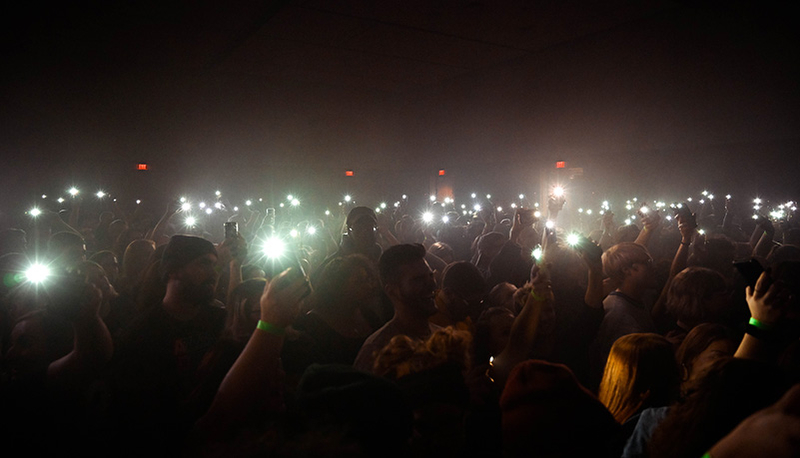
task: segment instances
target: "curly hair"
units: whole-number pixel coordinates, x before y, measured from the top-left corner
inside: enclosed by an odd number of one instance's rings
[[[407,375],[417,373],[449,363],[455,364],[465,370],[470,369],[470,349],[472,341],[472,335],[467,331],[456,330],[453,326],[435,331],[427,340],[416,340],[404,335],[396,336],[382,349],[378,353],[373,367],[375,374],[397,380]]]

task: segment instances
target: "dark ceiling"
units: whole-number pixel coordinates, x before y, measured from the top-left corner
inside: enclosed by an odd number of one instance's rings
[[[146,161],[175,187],[197,182],[244,186],[270,174],[272,187],[301,182],[334,186],[346,167],[379,174],[381,184],[391,188],[408,181],[422,182],[429,171],[447,167],[466,181],[500,183],[536,173],[556,159],[568,159],[601,182],[666,188],[709,180],[729,185],[754,173],[754,181],[774,182],[775,162],[783,161],[778,182],[794,183],[800,122],[796,15],[781,4],[696,3],[669,1],[297,1],[275,2],[165,2],[161,1],[28,3],[13,11],[6,9],[3,29],[7,67],[2,80],[2,152],[14,164],[3,179],[15,186],[60,186],[69,180],[120,181],[136,161]]]

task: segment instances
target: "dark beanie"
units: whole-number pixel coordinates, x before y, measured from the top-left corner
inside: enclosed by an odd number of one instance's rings
[[[567,366],[538,360],[529,360],[519,364],[512,370],[500,400],[502,415],[503,445],[506,456],[529,456],[538,454],[544,456],[606,456],[612,453],[619,440],[620,426],[602,403],[590,392],[580,384]]]
[[[209,241],[199,237],[182,235],[173,235],[163,253],[160,267],[161,271],[161,277],[165,282],[170,274],[198,258],[207,254],[212,254],[217,255],[214,245]]]

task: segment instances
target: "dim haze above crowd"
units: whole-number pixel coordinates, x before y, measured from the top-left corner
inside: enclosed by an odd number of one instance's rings
[[[194,5],[165,2],[70,2],[54,5],[27,3],[3,18],[5,72],[0,83],[0,149],[3,155],[4,217],[27,209],[41,193],[55,195],[74,184],[87,196],[94,185],[127,200],[151,202],[186,193],[220,189],[240,200],[253,198],[295,193],[332,206],[348,191],[369,205],[391,204],[404,193],[439,194],[437,170],[446,169],[449,185],[463,204],[472,192],[502,194],[507,206],[516,194],[532,195],[551,183],[543,178],[558,160],[582,171],[579,195],[588,194],[580,205],[596,210],[604,199],[624,202],[630,198],[682,200],[706,188],[750,200],[765,194],[783,202],[797,195],[800,112],[796,13],[780,2],[652,2],[467,2],[295,0]]]

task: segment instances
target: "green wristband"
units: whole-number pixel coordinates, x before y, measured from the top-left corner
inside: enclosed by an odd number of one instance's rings
[[[256,328],[261,330],[274,335],[281,336],[285,335],[285,328],[276,326],[264,321],[259,320]]]
[[[761,330],[765,331],[770,330],[772,326],[768,324],[762,322],[752,317],[749,320],[749,324]]]
[[[700,458],[712,458],[710,453],[708,452],[707,452]]]
[[[536,293],[534,290],[531,290],[531,296],[534,300],[542,302],[547,300],[546,299],[546,298],[537,294]]]

